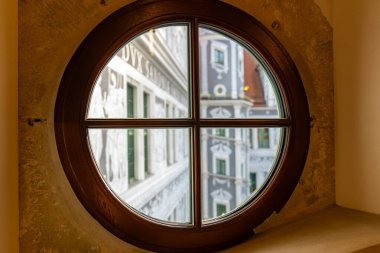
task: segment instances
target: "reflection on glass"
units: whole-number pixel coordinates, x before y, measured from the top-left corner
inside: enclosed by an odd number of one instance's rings
[[[169,26],[155,28],[146,32],[127,43],[112,57],[100,73],[96,81],[91,94],[88,112],[88,118],[141,118],[145,117],[145,110],[149,111],[147,118],[185,118],[189,117],[188,70],[188,25],[167,25]],[[165,109],[169,107],[169,112]]]
[[[90,147],[99,171],[110,190],[122,201],[136,210],[146,215],[159,220],[180,223],[191,223],[191,196],[189,138],[190,132],[189,128],[171,128],[169,129],[88,129]]]
[[[201,158],[202,180],[202,217],[205,222],[209,221],[214,218],[227,214],[243,205],[249,199],[257,194],[269,178],[275,165],[279,151],[281,150],[282,128],[201,128]]]
[[[218,32],[205,28],[199,28],[200,58],[200,92],[201,118],[278,118],[282,116],[279,113],[279,102],[276,97],[275,91],[266,71],[256,58],[245,48],[238,42]]]

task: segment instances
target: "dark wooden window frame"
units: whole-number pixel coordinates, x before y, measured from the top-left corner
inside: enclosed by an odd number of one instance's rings
[[[233,245],[253,234],[253,228],[260,224],[274,212],[278,212],[288,200],[298,181],[304,166],[308,150],[310,130],[308,105],[303,85],[293,61],[278,40],[261,24],[252,17],[238,9],[217,0],[140,0],[124,7],[114,13],[98,25],[83,41],[68,64],[60,84],[55,107],[55,130],[57,145],[61,161],[67,177],[80,201],[92,216],[113,234],[130,243],[146,249],[162,252],[209,252]],[[193,223],[188,225],[177,225],[156,221],[137,213],[132,209],[127,207],[110,192],[97,169],[90,152],[87,138],[88,128],[122,128],[125,127],[141,128],[152,127],[188,127],[192,129],[193,183]],[[187,119],[136,119],[102,120],[86,119],[87,109],[92,86],[100,72],[110,58],[123,44],[147,30],[158,25],[173,22],[189,23],[191,28],[190,34],[191,54],[190,64],[191,72],[191,116]],[[275,169],[267,183],[255,197],[239,209],[210,223],[202,224],[201,206],[200,139],[200,127],[282,127],[284,131],[284,143]],[[254,51],[278,85],[278,92],[283,101],[284,117],[277,119],[201,119],[199,113],[199,62],[198,27],[199,23],[224,30],[241,40],[242,44]]]

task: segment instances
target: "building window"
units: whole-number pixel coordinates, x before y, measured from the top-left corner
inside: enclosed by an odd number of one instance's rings
[[[224,52],[218,49],[215,49],[214,56],[215,57],[214,60],[215,64],[224,65]]]
[[[221,1],[189,0],[185,1],[169,0],[158,1],[140,0],[122,8],[95,28],[78,48],[65,71],[57,96],[55,111],[55,130],[58,149],[64,170],[76,194],[85,207],[104,227],[125,241],[155,252],[217,251],[251,234],[254,227],[260,224],[275,211],[280,210],[290,196],[300,176],[306,159],[309,140],[309,115],[307,102],[302,83],[294,64],[284,48],[264,26],[247,14]],[[273,96],[276,115],[268,117],[256,110],[251,116],[247,113],[255,105],[238,95],[244,85],[243,78],[238,77],[241,70],[238,54],[241,50],[261,67]],[[269,128],[275,128],[279,132],[275,156],[263,181],[260,173],[255,184],[249,173],[255,173],[253,163],[263,159],[262,152],[253,149],[249,139],[253,139],[253,146],[269,147]],[[209,97],[200,97],[201,80],[206,80]],[[225,90],[215,92],[226,96],[213,96],[213,88],[222,82]],[[259,138],[252,138],[249,129],[258,129]],[[200,45],[209,45],[205,55],[201,55]],[[217,136],[226,138],[209,138],[209,128]]]
[[[215,146],[211,147],[209,159],[211,163],[208,167],[209,172],[213,174],[218,177],[219,176],[231,176],[231,174],[236,174],[234,167],[231,171],[231,155],[235,156],[236,154],[237,153],[233,154],[231,150],[215,150]],[[210,184],[207,187],[211,188]],[[203,151],[202,149],[202,153],[206,153]],[[205,184],[204,186],[205,188],[207,186]]]
[[[254,147],[253,142],[254,144],[253,139],[253,129],[249,129],[248,132],[248,136],[249,148],[253,149],[252,148]]]
[[[257,174],[255,173],[250,173],[250,192],[254,192],[257,188]]]
[[[145,92],[143,94],[143,116],[144,118],[148,118],[149,106],[149,94]]]
[[[226,137],[226,129],[224,128],[217,128],[215,131],[215,135],[219,137]]]
[[[144,170],[146,174],[149,173],[149,144],[148,133],[148,129],[144,129]]]
[[[149,172],[149,138],[148,129],[144,129],[144,168],[145,174],[148,174]],[[144,118],[148,118],[149,112],[149,94],[145,92],[143,94],[143,116]]]
[[[133,129],[128,129],[127,133],[128,137],[127,144],[128,142],[128,177],[129,181],[133,181],[135,178],[135,130]],[[132,85],[128,83],[127,88],[127,117],[130,118],[134,118],[134,89]]]
[[[128,177],[130,181],[133,181],[135,178],[135,133],[134,135],[135,130],[133,129],[128,129],[128,133],[127,131],[128,137]]]
[[[216,174],[221,175],[226,175],[226,160],[222,159],[216,159]]]
[[[220,40],[212,40],[211,43],[211,56],[210,60],[211,66],[217,73],[217,79],[221,79],[223,78],[223,74],[227,74],[230,68],[228,52],[229,45]],[[200,28],[199,32],[202,33],[210,33],[209,29],[205,28]]]
[[[222,204],[217,204],[216,206],[216,210],[217,216],[220,216],[226,214],[227,210],[227,209],[226,205]]]
[[[258,148],[262,149],[266,149],[270,148],[269,128],[259,128],[258,131]]]
[[[130,118],[134,118],[134,89],[132,85],[128,84],[127,87],[127,117]]]

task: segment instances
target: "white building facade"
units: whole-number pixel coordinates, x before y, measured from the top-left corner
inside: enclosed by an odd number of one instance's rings
[[[94,158],[105,181],[110,188],[120,200],[144,214],[162,220],[188,223],[191,219],[190,214],[190,186],[189,129],[185,128],[177,129],[147,129],[138,128],[134,129],[98,129],[89,131],[89,138]],[[187,26],[172,26],[149,31],[123,46],[104,68],[94,87],[88,113],[89,118],[183,118],[188,117],[187,44]]]

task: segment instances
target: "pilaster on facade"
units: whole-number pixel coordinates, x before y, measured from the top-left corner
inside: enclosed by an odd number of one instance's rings
[[[237,99],[239,90],[238,91],[237,74],[237,45],[235,41],[229,39],[231,51],[231,90],[231,95],[232,99]]]
[[[200,97],[209,97],[210,95],[209,91],[208,69],[207,67],[202,67],[201,69],[200,67],[201,77],[201,92]],[[205,39],[200,39],[200,54],[201,60],[200,58],[201,66],[208,66],[207,60],[207,56],[208,50],[207,48],[209,43],[209,40]]]
[[[241,111],[242,105],[241,105],[237,103],[236,102],[233,106],[234,112],[234,118],[241,118]]]
[[[145,178],[145,170],[144,147],[144,129],[135,129],[134,131],[136,136],[135,137],[135,156],[136,156],[134,160],[135,160],[135,179],[138,180],[144,180]]]
[[[236,193],[235,200],[235,207],[239,206],[245,199],[245,196],[241,193],[243,193],[243,181],[241,177],[236,177],[235,182],[234,180],[235,190],[235,195]]]

